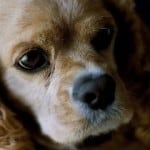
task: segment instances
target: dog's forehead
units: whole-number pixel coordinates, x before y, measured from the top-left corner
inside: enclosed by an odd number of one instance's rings
[[[61,20],[61,24],[62,22],[61,18],[62,19],[69,22],[74,22],[72,21],[78,18],[83,14],[87,14],[91,11],[96,11],[97,9],[95,8],[99,8],[100,10],[101,2],[102,0],[56,0],[18,0],[6,1],[0,0],[0,14],[1,18],[7,19],[14,18],[16,23],[20,23],[22,24],[26,22],[27,23],[34,23],[34,21],[42,19],[43,20],[48,20],[46,21],[52,20],[56,21],[56,22]]]
[[[16,36],[21,33],[26,32],[27,34],[26,29],[31,31],[28,32],[33,33],[38,32],[46,29],[51,31],[59,28],[63,29],[63,26],[69,25],[67,27],[71,28],[73,26],[80,20],[85,20],[82,18],[92,18],[87,21],[90,22],[90,26],[93,26],[93,16],[105,16],[104,10],[105,10],[103,6],[102,5],[102,0],[48,0],[16,0],[6,1],[0,0],[0,19],[1,17],[0,26],[0,32],[1,32],[5,31],[4,35],[16,35]]]
[[[85,13],[89,12],[93,9],[94,10],[95,8],[95,11],[98,5],[99,9],[102,1],[103,0],[91,0],[93,1],[89,0],[55,0],[56,4],[57,2],[58,7],[60,10],[61,14],[65,16],[67,20],[68,19],[72,19],[76,18],[85,12]]]
[[[94,8],[95,10],[97,6],[102,4],[102,0],[91,0],[93,1],[89,0],[27,0],[25,4],[25,7],[31,7],[29,8],[33,7],[32,8],[35,6],[40,8],[45,10],[44,11],[50,12],[53,11],[53,14],[56,11],[60,13],[60,15],[69,17],[73,16],[77,16],[81,14],[83,11],[87,11],[92,9]],[[54,8],[56,10],[54,11]]]

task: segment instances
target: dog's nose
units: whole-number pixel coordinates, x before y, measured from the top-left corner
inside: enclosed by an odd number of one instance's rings
[[[115,94],[115,81],[108,75],[104,75],[96,76],[96,77],[90,74],[82,77],[78,79],[77,80],[74,85],[73,92],[73,99],[82,103],[88,105],[88,107],[94,110],[102,109],[102,110],[106,109],[106,107],[112,104],[114,100]]]

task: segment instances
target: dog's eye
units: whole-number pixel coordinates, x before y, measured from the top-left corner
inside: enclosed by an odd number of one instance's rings
[[[112,39],[113,32],[113,28],[110,26],[104,26],[106,27],[102,27],[96,34],[92,39],[91,42],[91,44],[96,51],[102,50],[108,48],[109,45]]]
[[[48,63],[45,53],[44,55],[44,51],[40,48],[32,48],[32,49],[23,55],[19,60],[17,64],[17,66],[25,71],[35,71],[44,67],[48,64]]]

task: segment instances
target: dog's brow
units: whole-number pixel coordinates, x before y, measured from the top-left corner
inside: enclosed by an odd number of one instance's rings
[[[111,16],[107,15],[109,16],[106,16],[105,15],[100,17],[98,16],[91,16],[84,19],[79,20],[75,25],[75,31],[76,29],[77,33],[81,34],[79,35],[83,37],[89,37],[87,36],[94,35],[92,34],[98,31],[96,30],[98,30],[102,27],[109,24],[113,26],[115,25],[114,22],[113,18]]]

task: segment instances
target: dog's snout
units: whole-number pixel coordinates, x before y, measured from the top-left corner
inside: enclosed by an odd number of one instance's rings
[[[88,107],[94,110],[103,109],[103,110],[108,106],[114,101],[115,93],[115,81],[108,75],[102,75],[95,77],[92,75],[86,75],[88,76],[84,76],[78,79],[77,80],[74,85],[73,92],[73,99],[82,103],[88,105]]]

